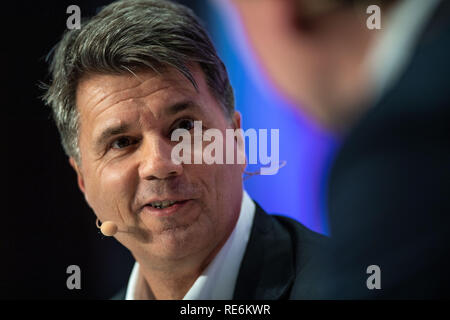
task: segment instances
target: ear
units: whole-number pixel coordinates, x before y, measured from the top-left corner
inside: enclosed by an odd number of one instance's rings
[[[237,153],[242,152],[243,154],[243,159],[245,159],[245,161],[241,166],[242,172],[244,172],[247,165],[247,158],[245,152],[244,136],[242,135],[237,136],[239,137],[235,137],[237,148]],[[244,130],[242,128],[242,121],[241,113],[235,110],[232,121],[233,123],[233,129],[235,130],[240,129]]]
[[[78,185],[82,193],[85,195],[85,188],[84,179],[81,171],[78,165],[73,157],[69,157],[69,162],[72,167],[75,171],[77,175],[77,179]]]
[[[238,129],[242,128],[241,123],[241,113],[239,111],[235,111],[232,119],[233,125],[233,129]]]

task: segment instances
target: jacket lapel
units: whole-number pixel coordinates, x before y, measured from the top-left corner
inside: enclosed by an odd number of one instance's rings
[[[256,208],[255,215],[250,237],[237,279],[234,295],[234,299],[240,300],[249,299],[264,299],[268,300],[287,299],[294,279],[294,264],[293,249],[290,237],[286,231],[276,219],[268,214],[256,203]]]

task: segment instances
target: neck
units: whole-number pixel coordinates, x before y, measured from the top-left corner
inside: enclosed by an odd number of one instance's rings
[[[138,300],[181,300],[186,294],[195,281],[202,272],[197,272],[182,274],[173,274],[148,272],[148,271],[141,268],[139,272],[135,293],[135,298]]]

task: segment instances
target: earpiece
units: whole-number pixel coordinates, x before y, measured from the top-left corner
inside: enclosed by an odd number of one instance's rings
[[[255,175],[260,175],[261,173],[261,169],[258,170],[253,172],[244,171],[245,176],[243,178],[244,181]],[[284,167],[287,163],[287,161],[286,160],[282,160],[281,163],[278,164],[278,170]]]

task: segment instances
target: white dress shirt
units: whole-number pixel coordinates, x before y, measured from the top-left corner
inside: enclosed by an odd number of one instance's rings
[[[238,220],[232,232],[224,245],[211,262],[197,279],[182,300],[206,300],[210,299],[223,300],[227,300],[232,299],[237,278],[250,235],[255,213],[255,204],[244,189],[240,213]],[[131,273],[128,283],[125,300],[134,300],[135,292],[139,271],[139,264],[136,262]]]

